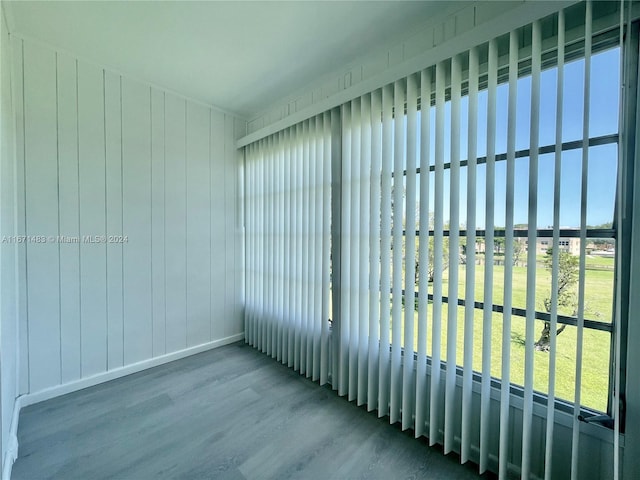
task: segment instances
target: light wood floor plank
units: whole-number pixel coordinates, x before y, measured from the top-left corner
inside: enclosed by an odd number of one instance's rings
[[[478,479],[474,466],[459,466],[457,458],[443,456],[440,449],[428,447],[424,439],[415,440],[411,432],[405,432],[339,397],[329,388],[321,387],[268,357],[239,342],[28,407],[22,411],[19,426],[19,457],[13,468],[13,479],[145,479],[168,478],[193,479],[401,479]]]

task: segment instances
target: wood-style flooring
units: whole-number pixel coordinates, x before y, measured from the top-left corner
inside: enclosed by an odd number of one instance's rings
[[[441,448],[429,448],[425,439],[414,440],[412,431],[402,432],[399,427],[341,398],[329,388],[320,386],[241,342],[190,357],[25,408],[21,413],[19,425],[19,457],[13,468],[12,479],[130,479],[140,480],[161,478],[194,479],[478,479],[476,465],[459,465],[457,456],[443,456]]]

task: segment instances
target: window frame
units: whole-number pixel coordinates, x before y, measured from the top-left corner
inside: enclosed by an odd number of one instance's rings
[[[591,330],[607,332],[610,336],[609,360],[611,365],[608,380],[607,404],[606,413],[584,405],[580,405],[580,411],[586,418],[604,415],[610,420],[613,415],[613,407],[616,351],[615,347],[616,309],[617,296],[616,283],[617,273],[621,263],[619,258],[621,247],[616,228],[617,200],[614,205],[612,228],[587,228],[586,240],[603,238],[615,240],[614,280],[612,298],[611,323],[587,318],[583,318],[583,328]],[[625,55],[625,44],[620,46],[616,28],[611,28],[593,35],[592,55],[615,48],[620,48],[621,56]],[[620,152],[620,132],[621,124],[618,123],[618,133],[589,137],[588,148],[607,145],[616,145]],[[580,47],[582,39],[578,39],[566,44],[565,63],[584,58],[584,47]],[[542,52],[542,71],[557,66],[557,46]],[[531,74],[531,57],[519,57],[518,66],[518,79]],[[571,414],[574,410],[574,402],[555,396],[555,409]],[[583,139],[562,142],[561,152],[583,149]],[[577,317],[557,314],[557,323],[578,327]],[[560,229],[560,238],[580,238],[580,229]],[[498,66],[498,86],[508,81],[508,66]],[[538,155],[556,153],[556,143],[538,146]],[[546,406],[548,397],[546,393],[534,390],[534,402]],[[519,397],[524,397],[524,387],[510,381],[510,392]],[[553,238],[553,229],[536,229],[536,238]],[[530,147],[515,151],[515,161],[529,157],[531,152]],[[549,321],[552,314],[536,310],[534,314],[536,320]],[[514,238],[527,238],[530,229],[514,229],[513,234]],[[526,308],[511,307],[511,315],[526,318]],[[478,92],[487,88],[487,72],[480,74]],[[492,388],[501,389],[502,379],[491,376],[491,384]],[[495,162],[507,161],[507,152],[495,153]],[[505,238],[505,229],[493,229],[494,238]],[[462,81],[461,98],[468,94],[468,79]],[[504,313],[504,305],[492,304],[492,313]],[[487,156],[476,156],[476,165],[487,164]],[[475,232],[476,238],[484,238],[487,230],[478,228]],[[481,382],[481,372],[473,370],[473,382]],[[451,86],[447,85],[445,92],[445,103],[451,99]],[[474,309],[484,311],[484,302],[474,301]],[[457,306],[466,306],[466,299],[458,297],[456,302]],[[435,93],[432,88],[430,107],[435,107]],[[459,163],[461,168],[468,165],[469,159],[461,159]],[[460,228],[459,238],[467,238],[467,231]],[[462,376],[463,366],[456,365],[457,375]],[[450,304],[448,296],[441,296],[443,304]],[[444,172],[451,168],[451,162],[443,164]],[[441,369],[446,370],[446,359],[441,359]],[[422,99],[418,96],[418,113],[422,107]],[[428,369],[431,369],[431,357],[427,356]],[[435,235],[434,229],[429,229],[429,238]],[[449,236],[450,230],[443,230],[444,238]],[[613,422],[603,422],[609,428],[613,428]],[[407,104],[405,100],[403,115],[407,114]],[[429,172],[435,172],[435,165],[430,165]],[[421,174],[419,165],[415,171],[417,176]],[[434,300],[433,294],[428,294],[428,301]],[[403,177],[408,176],[406,167],[403,171]],[[415,232],[416,238],[421,232],[417,228]],[[418,300],[418,289],[413,296]],[[396,118],[395,108],[391,118]],[[401,234],[406,238],[406,229]],[[626,349],[621,348],[621,354],[625,353]],[[418,354],[414,351],[414,362]],[[404,288],[401,296],[405,298]],[[619,161],[618,168],[623,168]],[[403,346],[402,355],[406,354]],[[616,189],[620,188],[616,181]]]

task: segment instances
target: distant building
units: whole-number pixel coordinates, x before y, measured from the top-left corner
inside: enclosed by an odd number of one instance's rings
[[[559,240],[559,246],[561,251],[565,251],[570,253],[573,255],[580,255],[580,238],[574,237],[561,237]],[[536,254],[546,254],[547,250],[553,246],[553,239],[549,237],[540,237],[536,239]]]

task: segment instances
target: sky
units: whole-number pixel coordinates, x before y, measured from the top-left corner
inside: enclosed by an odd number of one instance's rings
[[[592,56],[589,131],[591,137],[618,133],[620,49],[613,48]],[[590,147],[588,163],[587,225],[598,225],[613,221],[617,168],[617,144]],[[581,139],[583,126],[584,58],[565,64],[562,134],[563,142]],[[561,172],[560,227],[580,228],[582,148],[563,152]],[[540,81],[540,146],[555,143],[556,125],[557,67],[542,71]],[[538,178],[538,228],[550,228],[553,223],[553,194],[555,153],[539,155]],[[518,79],[517,94],[516,150],[529,149],[531,103],[531,75]],[[528,224],[529,158],[516,159],[514,217],[514,224]],[[496,153],[506,153],[508,84],[500,84],[497,90],[496,120]],[[506,205],[506,161],[496,162],[495,201],[495,226],[504,226]],[[478,157],[486,156],[487,102],[487,90],[482,90],[478,96]],[[480,164],[477,168],[476,219],[478,229],[485,228],[485,205],[486,167]],[[468,97],[461,98],[460,111],[460,159],[467,158]],[[466,206],[467,169],[463,166],[460,173],[460,224],[467,224]],[[445,105],[445,162],[450,162],[451,132],[450,101]],[[445,170],[444,214],[445,224],[449,219],[449,171]],[[434,176],[430,173],[430,211],[433,211]],[[431,139],[435,138],[435,107],[431,107]],[[433,166],[435,156],[435,145],[432,140],[430,160]]]

